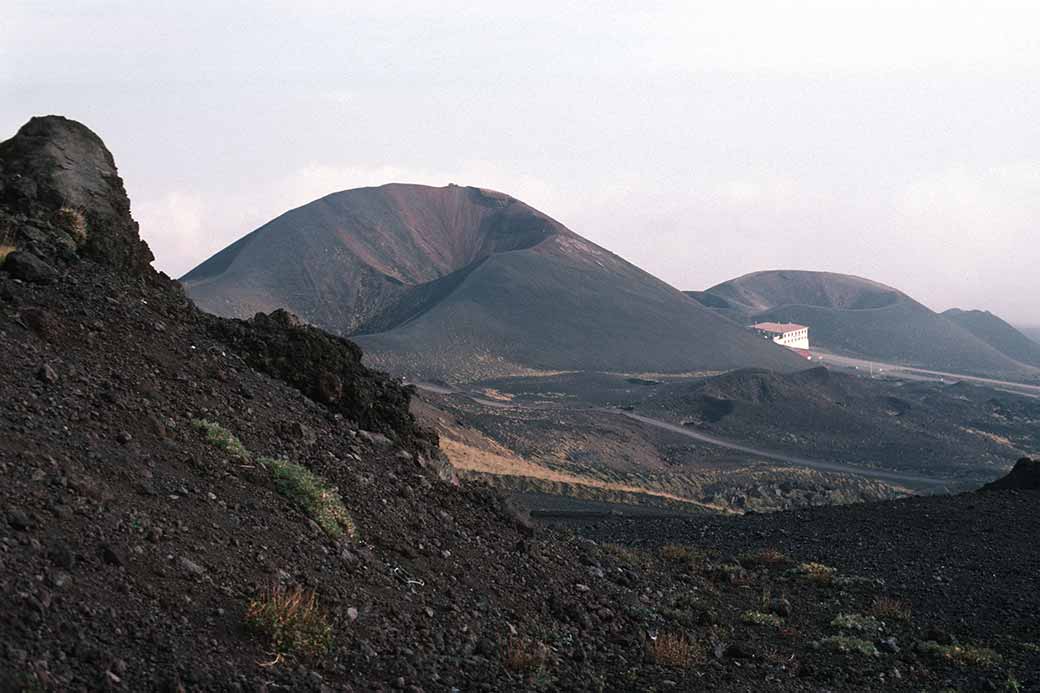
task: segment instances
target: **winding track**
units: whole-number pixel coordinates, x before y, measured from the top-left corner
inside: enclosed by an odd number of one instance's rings
[[[666,430],[709,444],[777,461],[824,471],[845,473],[897,483],[923,490],[939,490],[945,488],[946,482],[937,478],[862,467],[843,463],[809,459],[749,446],[715,437],[661,420],[628,412],[618,412],[623,416],[645,424]]]

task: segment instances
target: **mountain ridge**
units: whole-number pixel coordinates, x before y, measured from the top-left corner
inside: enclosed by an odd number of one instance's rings
[[[752,273],[718,284],[702,292],[686,292],[691,298],[740,324],[762,321],[791,322],[809,325],[811,344],[841,354],[943,370],[968,373],[1029,374],[1031,367],[1010,357],[956,322],[931,310],[902,291],[866,278],[835,273],[794,270],[770,270]]]

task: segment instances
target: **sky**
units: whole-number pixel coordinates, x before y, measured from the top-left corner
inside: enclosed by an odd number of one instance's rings
[[[473,185],[506,191],[680,289],[702,289],[751,271],[807,268],[855,274],[893,285],[935,309],[986,308],[1022,326],[1040,323],[1040,2],[885,1],[553,2],[273,1],[184,3],[133,1],[48,3],[6,0],[0,28],[0,139],[10,136],[32,115],[57,113],[82,121],[98,133],[113,152],[157,267],[176,277],[280,213],[337,190],[394,182]]]

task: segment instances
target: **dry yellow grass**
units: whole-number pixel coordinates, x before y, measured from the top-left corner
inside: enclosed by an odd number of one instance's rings
[[[3,244],[5,245],[0,245],[0,263],[1,265],[8,255],[18,249],[13,245]]]
[[[447,437],[441,437],[440,446],[457,470],[478,472],[506,476],[517,476],[534,478],[547,481],[577,485],[618,492],[643,494],[703,507],[718,512],[726,512],[724,508],[700,502],[696,500],[665,492],[627,484],[608,482],[556,471],[514,455],[499,446],[502,452],[494,452],[473,447]]]
[[[662,633],[649,642],[648,648],[651,656],[656,663],[666,666],[683,668],[688,667],[704,659],[704,649],[701,644],[691,641],[685,634]]]
[[[248,604],[245,616],[247,627],[270,639],[276,663],[285,654],[301,654],[315,658],[327,652],[332,643],[332,628],[325,613],[318,605],[314,592],[298,588],[290,589],[274,585]]]
[[[1017,449],[1014,443],[1007,438],[993,433],[971,428],[962,428],[965,432],[984,438],[1003,446],[1015,449]]]
[[[78,246],[83,245],[87,238],[87,228],[86,219],[82,211],[73,208],[63,207],[55,213],[55,219],[58,225],[64,229],[71,236]]]
[[[548,658],[549,650],[544,643],[530,639],[513,636],[508,639],[505,645],[503,653],[503,665],[508,669],[515,672],[527,672],[539,669],[545,665]]]
[[[911,609],[908,603],[891,597],[883,596],[875,599],[869,614],[881,619],[887,620],[910,621],[911,615]]]

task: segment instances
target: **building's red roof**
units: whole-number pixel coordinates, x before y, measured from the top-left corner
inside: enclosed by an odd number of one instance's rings
[[[751,328],[766,332],[781,334],[806,329],[808,326],[792,323],[761,322],[753,325]]]

